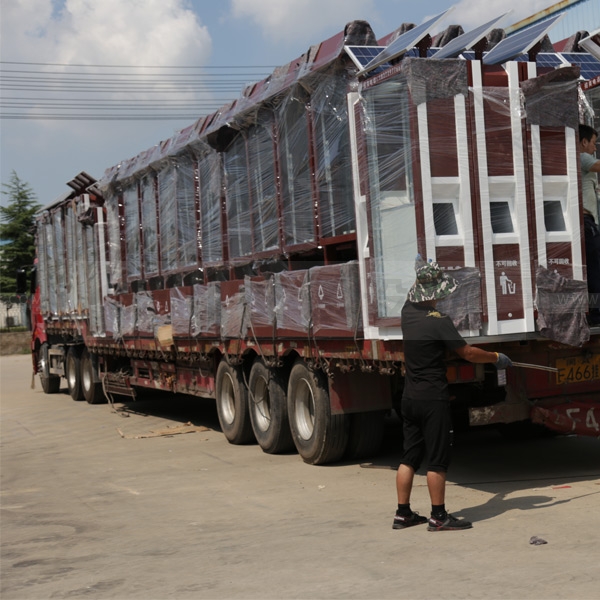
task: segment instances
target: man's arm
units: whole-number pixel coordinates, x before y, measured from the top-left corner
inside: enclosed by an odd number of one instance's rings
[[[454,350],[463,359],[473,363],[496,363],[498,360],[498,354],[495,352],[489,352],[477,347],[466,344]]]
[[[600,160],[596,160],[593,164],[589,166],[588,171],[595,172],[600,172]]]

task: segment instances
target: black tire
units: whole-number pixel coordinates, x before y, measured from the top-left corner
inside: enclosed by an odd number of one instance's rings
[[[67,381],[68,391],[72,399],[76,401],[83,400],[83,395],[81,383],[80,354],[78,348],[72,347],[68,350],[65,362],[65,377]]]
[[[60,386],[60,377],[54,374],[50,374],[49,370],[48,343],[43,343],[39,350],[39,366],[38,370],[43,391],[47,394],[54,394],[59,392]]]
[[[377,455],[381,448],[383,441],[386,411],[372,411],[368,412],[355,413],[350,415],[350,429],[349,440],[346,453],[346,457],[350,459],[355,459],[369,457]]]
[[[348,416],[344,414],[332,415],[327,382],[326,378],[322,372],[310,370],[301,358],[294,365],[291,371],[288,386],[288,412],[293,441],[300,455],[305,462],[311,464],[324,464],[334,462],[342,458],[346,449],[349,435],[349,423]]]
[[[217,370],[216,381],[216,407],[221,428],[226,438],[230,443],[239,445],[254,442],[254,436],[250,419],[248,403],[248,392],[243,379],[243,374],[241,366],[232,366],[222,359]]]
[[[101,382],[96,381],[97,377],[96,368],[91,354],[85,349],[81,358],[81,385],[83,397],[84,397],[88,404],[99,404],[107,402],[103,391]]]
[[[270,454],[275,454],[292,450],[294,446],[289,425],[285,382],[275,369],[269,369],[264,363],[262,359],[257,359],[252,366],[249,379],[249,409],[252,428],[257,441],[263,451]]]

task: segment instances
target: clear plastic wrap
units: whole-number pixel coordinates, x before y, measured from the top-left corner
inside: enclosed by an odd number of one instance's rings
[[[46,254],[45,270],[46,274],[46,282],[48,290],[48,304],[46,314],[53,318],[58,318],[58,312],[57,289],[56,281],[57,257],[54,241],[54,232],[53,234],[54,224],[52,218],[52,214],[48,211],[44,224],[44,233],[46,242],[45,246]]]
[[[64,249],[64,237],[63,210],[60,208],[52,212],[52,218],[54,227],[53,232],[53,241],[56,259],[55,283],[56,289],[56,311],[59,317],[63,317],[68,314],[66,272],[66,267],[64,259],[65,254]]]
[[[174,336],[188,337],[191,333],[193,304],[193,287],[177,287],[170,290],[170,299],[171,315],[172,331]]]
[[[195,163],[189,155],[181,155],[177,157],[175,165],[176,177],[177,211],[177,236],[178,258],[177,262],[179,270],[194,267],[197,263],[197,254],[198,240],[197,236],[195,167]]]
[[[275,153],[272,126],[272,119],[270,113],[264,113],[263,118],[265,122],[257,124],[249,128],[247,143],[248,147],[249,179],[252,202],[251,220],[254,252],[259,253],[279,249],[279,224],[277,202],[275,172]]]
[[[87,258],[85,248],[85,230],[79,219],[82,212],[79,208],[76,213],[75,235],[76,239],[76,264],[78,293],[80,304],[80,313],[87,313],[89,309],[89,294],[87,268]]]
[[[40,310],[44,316],[49,314],[51,310],[50,301],[49,271],[50,251],[48,247],[47,224],[48,213],[44,212],[37,222],[37,256],[38,260],[37,273],[37,277],[40,288]]]
[[[115,190],[111,188],[105,192],[104,196],[107,222],[107,233],[109,248],[109,272],[108,274],[110,285],[116,289],[123,287],[122,275],[121,236],[119,209],[119,197]]]
[[[136,181],[125,188],[122,196],[124,205],[125,225],[126,255],[126,271],[128,279],[138,279],[141,275],[141,270],[140,221],[139,208],[138,187]]]
[[[281,337],[287,337],[299,334],[306,335],[310,324],[310,290],[307,270],[298,270],[296,271],[286,271],[274,274],[274,281],[275,303],[274,309],[276,317],[277,335]]]
[[[177,232],[177,207],[175,169],[171,161],[166,160],[158,174],[158,180],[159,192],[158,196],[159,218],[160,244],[161,264],[162,272],[165,273],[171,272],[176,270],[178,265],[177,260],[178,255]]]
[[[143,336],[154,335],[154,324],[156,312],[154,306],[154,302],[151,293],[147,291],[140,291],[135,294],[136,313],[136,328],[138,333]]]
[[[221,337],[225,339],[245,339],[246,337],[249,324],[249,312],[246,308],[246,299],[245,292],[243,291],[229,295],[225,299],[221,301]]]
[[[141,190],[141,202],[143,243],[144,269],[144,273],[146,278],[157,275],[159,271],[158,252],[158,240],[156,198],[154,178],[148,175],[141,180],[140,188]]]
[[[254,332],[257,337],[273,335],[275,320],[275,299],[273,278],[264,280],[253,278],[246,276],[244,281],[245,297],[246,304],[249,315],[249,321]]]
[[[106,297],[104,301],[104,311],[105,331],[107,336],[117,340],[121,338],[120,318],[121,306],[117,299],[109,297]]]
[[[312,331],[315,337],[362,336],[362,316],[360,308],[359,274],[357,260],[339,265],[332,265],[311,268],[309,272]]]
[[[222,230],[221,195],[222,188],[221,181],[221,156],[213,151],[205,151],[199,157],[199,184],[200,188],[202,260],[204,264],[218,264],[223,261]]]
[[[429,59],[425,60],[418,58],[405,57],[402,62],[402,70],[410,90],[412,100],[416,105],[440,98],[451,98],[459,94],[466,96],[468,92],[467,62],[462,60]]]
[[[76,234],[76,216],[73,205],[74,204],[70,203],[65,207],[65,243],[66,259],[70,275],[67,281],[67,298],[68,314],[74,316],[77,314],[79,306],[78,297],[78,284],[81,274],[78,268],[78,261],[77,257],[82,255],[77,253]]]
[[[212,337],[217,337],[220,335],[221,317],[221,294],[219,282],[213,282],[206,284],[195,284],[193,287],[193,313],[191,319],[191,334],[195,337],[201,336]]]
[[[86,245],[87,274],[90,332],[94,335],[100,335],[104,334],[104,320],[103,301],[100,283],[100,277],[97,244],[98,237],[97,232],[98,224],[91,224],[83,227]]]
[[[315,242],[314,207],[311,186],[311,178],[309,154],[309,142],[306,104],[307,100],[305,92],[298,86],[284,98],[277,112],[277,118],[279,133],[279,155],[281,174],[281,192],[284,209],[283,218],[284,242],[287,247]]]
[[[408,291],[414,280],[414,261],[417,251],[417,236],[416,213],[412,174],[411,140],[408,105],[408,88],[403,76],[364,91],[362,104],[364,128],[367,148],[370,215],[373,233],[373,244],[375,251],[371,266],[374,272],[375,290],[379,318],[399,317]]]
[[[250,203],[246,140],[244,134],[240,134],[233,141],[223,156],[224,165],[227,215],[227,229],[230,259],[234,259],[251,256],[252,250]]]
[[[135,300],[135,296],[132,294],[124,294],[120,296],[120,302],[121,306],[120,311],[120,332],[123,337],[130,337],[134,336],[136,332],[137,310],[137,306]]]
[[[449,274],[460,283],[457,290],[449,296],[437,302],[437,310],[450,316],[455,326],[459,331],[474,330],[481,330],[482,324],[481,274],[477,268],[471,267],[466,267],[459,269],[450,271]]]
[[[588,292],[586,282],[567,279],[557,273],[539,266],[536,272],[536,304],[538,312],[537,324],[540,332],[543,336],[561,343],[579,347],[589,340],[590,330],[586,318],[586,313],[588,309]]]
[[[336,66],[328,70],[319,78],[319,82],[311,96],[311,107],[315,134],[317,162],[316,176],[318,191],[320,238],[328,238],[352,233],[356,230],[352,185],[352,174],[348,122],[347,93],[349,84],[346,71]]]

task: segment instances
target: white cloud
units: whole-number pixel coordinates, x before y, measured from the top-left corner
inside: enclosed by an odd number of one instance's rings
[[[52,0],[13,0],[3,4],[2,13],[3,60],[31,60],[61,63],[162,65],[183,64],[201,64],[207,61],[211,48],[211,39],[207,29],[199,21],[183,0],[68,0],[53,8]]]
[[[262,30],[264,36],[275,42],[289,41],[294,42],[309,39],[317,35],[319,31],[327,31],[333,27],[336,32],[340,29],[340,23],[356,19],[365,19],[368,14],[374,10],[375,1],[371,0],[233,0],[231,13],[234,18],[249,19]]]
[[[552,4],[551,0],[459,0],[454,9],[448,18],[452,23],[460,24],[467,30],[490,20],[512,9],[511,14],[506,17],[506,22],[500,24],[500,26],[506,26],[532,15],[546,8]]]

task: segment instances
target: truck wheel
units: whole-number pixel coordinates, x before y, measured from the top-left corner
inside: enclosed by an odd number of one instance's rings
[[[242,368],[238,366],[232,366],[222,359],[217,370],[216,381],[216,407],[221,428],[227,440],[233,444],[243,444],[252,442],[254,438],[249,413],[247,388],[244,383]]]
[[[58,392],[60,388],[60,377],[54,374],[50,374],[49,370],[48,343],[43,343],[40,348],[39,353],[40,358],[39,361],[39,366],[38,370],[43,391],[47,394],[53,394]]]
[[[81,385],[83,397],[90,404],[98,404],[106,402],[101,383],[96,381],[96,368],[93,362],[91,354],[85,349],[81,358]]]
[[[65,374],[69,393],[73,400],[78,401],[82,400],[83,396],[81,384],[80,355],[78,350],[72,346],[67,353],[65,369]]]
[[[367,412],[355,413],[350,415],[350,429],[349,440],[346,453],[346,457],[350,459],[357,459],[376,455],[380,451],[383,440],[385,420],[385,411],[371,411]]]
[[[293,441],[299,453],[305,462],[312,464],[323,464],[337,461],[342,458],[348,442],[349,428],[348,416],[344,414],[332,416],[327,382],[324,375],[320,372],[310,370],[301,358],[294,365],[290,374],[288,389],[288,411]]]
[[[294,446],[289,426],[285,385],[275,369],[269,369],[264,363],[262,359],[257,359],[252,366],[249,379],[249,409],[252,428],[257,441],[263,451],[271,454],[275,454],[291,450]]]

